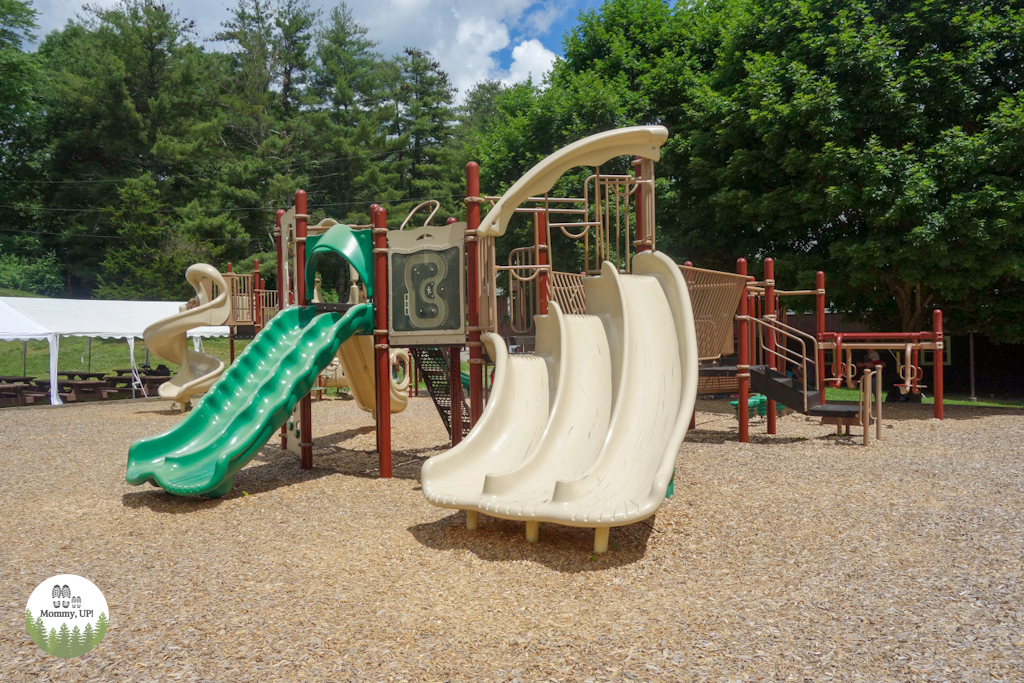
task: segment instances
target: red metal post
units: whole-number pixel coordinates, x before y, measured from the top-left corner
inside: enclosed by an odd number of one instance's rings
[[[938,419],[944,419],[943,402],[944,387],[943,389],[944,373],[944,350],[940,347],[935,350],[933,354],[933,360],[934,364],[933,369],[934,375],[933,379],[934,389],[934,417]],[[937,309],[933,311],[933,331],[934,339],[937,344],[943,344],[942,310]]]
[[[825,330],[825,283],[823,271],[817,271],[816,276],[816,322],[817,340],[820,345],[823,341]],[[816,387],[820,394],[820,403],[826,403],[824,377],[825,379],[824,350],[818,346],[815,362],[816,376]]]
[[[277,275],[278,311],[282,310],[286,305],[286,301],[287,293],[284,288],[284,268],[286,256],[283,250],[283,238],[281,230],[281,219],[285,212],[284,210],[278,210],[276,214],[276,227],[275,231],[277,262]]]
[[[229,328],[229,354],[230,360],[229,364],[233,364],[235,357],[234,339],[235,325],[231,325]],[[233,278],[229,278],[228,281],[229,290],[228,295],[229,300],[233,306],[234,305],[233,292],[231,290],[233,286]],[[231,262],[228,262],[227,271],[230,275],[233,271],[233,267]]]
[[[769,257],[764,260],[765,291],[764,295],[765,307],[765,317],[769,322],[769,327],[765,330],[766,362],[768,368],[775,370],[779,369],[778,357],[775,353],[776,342],[774,329],[770,327],[771,323],[776,319],[774,272],[774,259]],[[772,435],[776,434],[777,420],[777,407],[775,401],[768,399],[767,404],[767,433]]]
[[[284,266],[285,256],[283,248],[283,238],[281,230],[281,221],[285,211],[280,208],[276,213],[275,233],[277,260],[277,276],[278,310],[281,311],[285,306],[287,293],[283,287],[284,279]],[[282,450],[287,449],[287,426],[283,425],[280,433]]]
[[[254,261],[252,298],[253,323],[254,327],[257,332],[261,329],[260,311],[261,311],[259,291],[261,287],[260,283],[259,262],[257,258]]]
[[[538,248],[537,262],[538,266],[545,266],[549,264],[547,236],[546,214],[540,211],[534,212],[535,242]],[[538,298],[537,310],[540,315],[548,315],[548,272],[542,269],[539,273],[537,294]]]
[[[448,346],[449,360],[450,413],[451,441],[452,448],[460,442],[462,437],[462,394],[461,371],[461,352],[462,346]]]
[[[739,423],[739,442],[749,442],[749,378],[748,335],[748,323],[745,318],[748,314],[748,297],[745,290],[740,299],[738,310],[737,339],[737,363],[738,397],[737,412]],[[737,262],[737,274],[747,276],[747,260],[740,257]]]
[[[295,259],[295,271],[298,305],[303,306],[308,305],[305,281],[307,223],[307,198],[305,190],[297,190],[295,194],[295,230],[296,234]],[[311,394],[307,393],[300,402],[300,468],[305,469],[311,469],[313,462],[312,448],[313,444],[311,418]]]
[[[373,302],[375,315],[374,330],[376,377],[376,438],[379,461],[380,477],[389,479],[392,475],[390,391],[390,368],[388,326],[388,300],[387,217],[385,208],[374,205],[371,211],[373,228],[374,292]]]
[[[471,200],[466,203],[467,222],[466,251],[468,266],[467,271],[468,323],[470,394],[470,424],[474,427],[482,412],[483,406],[483,359],[479,318],[480,277],[478,256],[479,252],[478,239],[476,232],[480,222],[480,204]],[[471,160],[466,167],[466,183],[467,197],[478,197],[480,193],[479,172],[479,165]]]

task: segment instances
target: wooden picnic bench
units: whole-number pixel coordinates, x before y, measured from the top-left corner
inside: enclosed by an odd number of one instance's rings
[[[0,406],[15,406],[24,405],[24,401],[23,394],[25,390],[30,390],[32,385],[26,382],[0,382]]]
[[[69,379],[92,380],[99,380],[105,377],[105,372],[73,371],[58,371],[58,376],[65,376]]]

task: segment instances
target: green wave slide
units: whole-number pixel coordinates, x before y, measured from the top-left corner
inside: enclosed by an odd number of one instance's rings
[[[246,348],[196,408],[172,429],[160,435],[139,440],[129,450],[126,481],[136,486],[149,481],[171,493],[181,495],[223,496],[231,490],[234,476],[267,442],[290,417],[297,402],[310,391],[318,374],[330,363],[340,344],[353,335],[372,332],[373,306],[367,303],[352,308],[343,316],[338,313],[317,314],[313,307],[291,308],[277,314]]]
[[[278,313],[244,350],[193,411],[166,433],[137,441],[129,450],[126,479],[133,486],[149,481],[173,494],[218,497],[230,492],[234,476],[289,419],[297,403],[310,391],[318,374],[330,363],[340,344],[352,336],[373,332],[373,308],[371,302],[354,306],[343,315],[335,312],[317,314],[314,307],[294,307]],[[325,235],[307,237],[307,291],[313,291],[317,262],[322,256],[340,256],[356,269],[372,298],[372,238],[370,230],[354,231],[346,225],[334,225]]]

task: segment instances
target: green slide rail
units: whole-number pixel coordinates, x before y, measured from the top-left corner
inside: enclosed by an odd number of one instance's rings
[[[332,360],[340,344],[355,334],[371,334],[373,329],[373,305],[364,302],[353,307],[343,314],[337,312],[317,313],[313,306],[288,308],[274,316],[194,409],[173,428],[162,434],[138,440],[129,449],[126,477],[128,484],[138,485],[148,481],[173,494],[219,497],[231,491],[234,476],[289,419],[296,405],[312,388],[318,375]],[[366,281],[372,282],[372,270],[366,271],[372,247],[366,239],[356,239],[354,232],[345,225],[332,227],[320,242],[318,255],[331,251],[358,262],[357,268]]]

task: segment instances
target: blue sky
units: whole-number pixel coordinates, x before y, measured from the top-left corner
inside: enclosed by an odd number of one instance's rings
[[[348,5],[356,19],[369,28],[371,38],[380,42],[378,50],[390,55],[409,45],[431,51],[462,93],[474,83],[488,77],[511,83],[524,80],[531,75],[537,82],[562,50],[562,36],[575,22],[580,10],[599,6],[601,0],[349,0]],[[175,9],[185,18],[194,19],[202,38],[213,36],[235,0],[166,0],[166,4]],[[59,27],[82,10],[82,0],[34,0],[33,5],[39,14],[40,35]],[[330,0],[311,0],[311,5],[326,12],[336,3]],[[99,6],[113,6],[118,0],[97,0]]]

